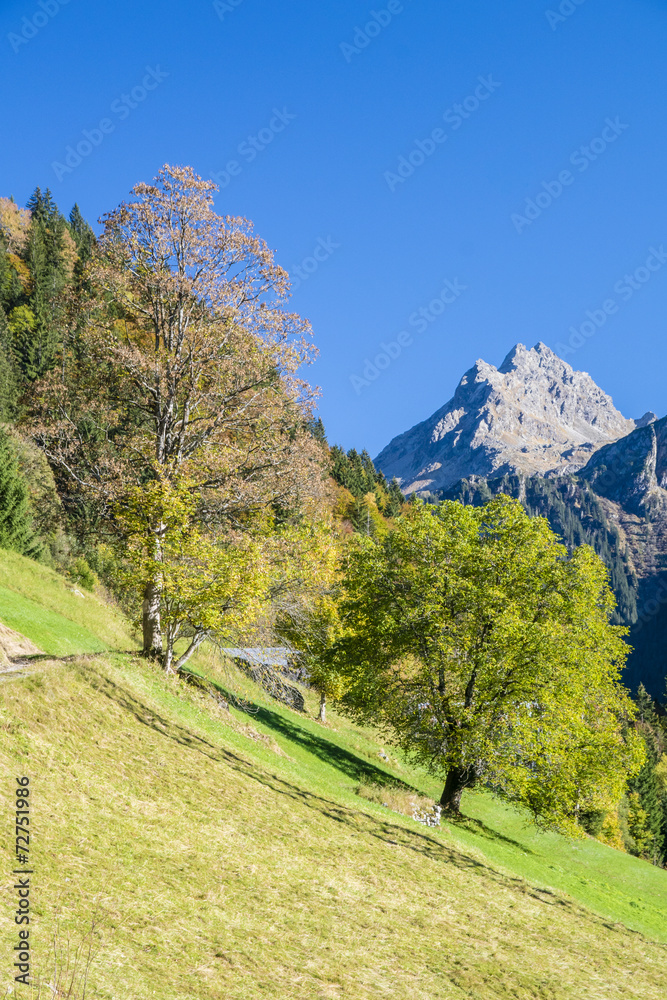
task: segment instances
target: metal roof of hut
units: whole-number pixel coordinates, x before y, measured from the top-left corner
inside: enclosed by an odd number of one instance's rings
[[[267,666],[281,668],[287,668],[290,664],[290,660],[294,655],[293,651],[285,647],[241,647],[237,648],[222,648],[222,652],[234,659],[242,660],[253,666]]]

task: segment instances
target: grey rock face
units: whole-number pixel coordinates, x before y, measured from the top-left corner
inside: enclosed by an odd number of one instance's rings
[[[425,421],[393,439],[374,461],[388,478],[397,477],[405,494],[421,490],[442,490],[469,476],[487,477],[519,472],[532,476],[573,472],[586,465],[597,449],[651,423],[656,415],[648,413],[638,421],[626,419],[614,406],[611,397],[604,393],[587,373],[576,371],[540,342],[531,349],[517,343],[498,369],[480,359],[462,378],[452,399]]]

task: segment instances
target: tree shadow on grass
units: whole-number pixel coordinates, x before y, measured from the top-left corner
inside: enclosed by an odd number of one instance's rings
[[[530,885],[524,879],[503,874],[487,863],[448,846],[431,834],[409,829],[366,812],[360,802],[359,808],[351,808],[306,790],[215,744],[150,708],[127,690],[122,688],[90,665],[79,664],[79,669],[94,688],[134,716],[137,721],[182,747],[205,756],[213,763],[226,765],[277,794],[288,798],[347,828],[349,832],[381,841],[389,848],[403,848],[427,858],[435,863],[446,864],[484,875],[500,886],[531,897],[543,903],[561,907],[590,922],[628,934],[638,933],[622,925],[612,925],[581,905],[551,890]],[[314,735],[315,742],[338,750],[353,762],[359,761],[355,756]],[[392,777],[360,760],[359,765],[368,766],[382,778]],[[467,819],[477,828],[487,829],[482,822]],[[494,838],[507,839],[493,831],[488,831]],[[287,731],[293,728],[287,723]],[[525,852],[523,845],[517,845]]]
[[[206,678],[207,683],[239,710],[244,712],[270,730],[274,735],[279,736],[304,749],[309,753],[335,768],[348,777],[360,783],[367,783],[387,787],[398,788],[416,794],[422,794],[419,790],[370,762],[352,753],[331,740],[303,728],[300,715],[298,722],[294,722],[269,708],[248,700],[241,701],[231,692],[219,683]]]
[[[479,819],[468,816],[463,813],[458,817],[445,814],[445,820],[450,823],[453,827],[465,830],[488,840],[498,842],[504,843],[519,850],[523,853],[529,855],[535,855],[535,851],[526,845],[512,838],[506,836],[488,825]]]
[[[424,794],[421,790],[397,778],[379,767],[358,757],[330,740],[309,731],[281,715],[253,702],[248,702],[246,711],[274,733],[294,743],[356,781],[386,788],[395,788],[419,795]],[[488,840],[502,842],[527,854],[535,855],[530,848],[490,827],[481,820],[463,815],[459,817],[446,815],[446,820],[456,827],[460,827]],[[209,681],[229,702],[234,700],[233,695],[217,682]],[[244,705],[239,705],[240,710],[244,710]]]
[[[261,706],[257,706],[257,711],[253,711],[253,717],[273,733],[298,746],[357,782],[402,788],[410,792],[417,792],[417,789],[401,781],[381,768],[349,751],[331,740],[310,731],[292,722],[288,719]]]

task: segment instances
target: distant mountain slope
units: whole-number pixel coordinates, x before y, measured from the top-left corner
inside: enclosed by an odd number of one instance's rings
[[[667,417],[637,428],[630,434],[615,442],[602,447],[588,462],[581,473],[599,494],[622,504],[627,511],[642,516],[661,516],[667,508]]]
[[[633,649],[627,665],[625,680],[635,690],[641,682],[654,697],[664,699],[667,673],[667,460],[667,417],[636,429],[618,441],[600,447],[576,476],[526,477],[518,475],[484,478],[470,477],[435,495],[438,499],[456,499],[466,503],[480,504],[501,491],[520,499],[529,513],[547,517],[553,528],[570,545],[589,543],[607,564],[618,604],[618,619],[631,627],[629,641]]]
[[[616,440],[655,418],[650,412],[638,421],[626,419],[587,373],[576,371],[541,342],[531,350],[517,343],[498,369],[480,359],[462,378],[452,399],[425,421],[393,439],[378,456],[374,463],[388,478],[397,477],[404,493],[422,490],[443,490],[470,476],[495,477],[507,474],[541,475],[573,472],[585,465],[598,448]]]
[[[625,542],[630,569],[638,579],[636,594],[637,613],[628,623],[632,625],[630,639],[634,651],[629,660],[626,681],[634,688],[641,682],[655,697],[664,698],[667,673],[667,644],[664,639],[667,632],[667,417],[635,430],[624,438],[599,450],[580,473],[600,498],[610,517],[616,524]]]

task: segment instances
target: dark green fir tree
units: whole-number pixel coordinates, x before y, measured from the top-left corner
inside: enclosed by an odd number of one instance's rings
[[[25,303],[12,313],[9,324],[12,328],[15,352],[22,376],[29,381],[39,378],[53,366],[61,344],[64,325],[64,293],[67,283],[67,269],[65,261],[65,244],[66,222],[58,210],[48,189],[44,194],[37,188],[26,205],[32,211],[28,237],[22,255],[30,273],[30,286]]]
[[[324,425],[321,418],[313,419],[309,423],[308,428],[313,438],[323,445],[327,445],[327,440]]]
[[[83,265],[89,260],[92,255],[96,242],[96,238],[93,229],[84,218],[79,208],[78,204],[75,204],[70,214],[69,221],[69,230],[73,238],[76,245],[79,260]]]
[[[30,497],[26,484],[20,473],[16,456],[8,434],[0,429],[0,548],[13,550],[22,554],[34,557],[39,553],[40,547],[32,528]]]
[[[386,511],[387,516],[392,517],[397,517],[401,510],[402,504],[406,501],[401,489],[398,480],[394,477],[388,487],[388,495],[389,499]]]
[[[6,316],[2,305],[0,305],[0,422],[10,422],[15,418],[19,389],[19,383],[11,341],[11,334]]]

